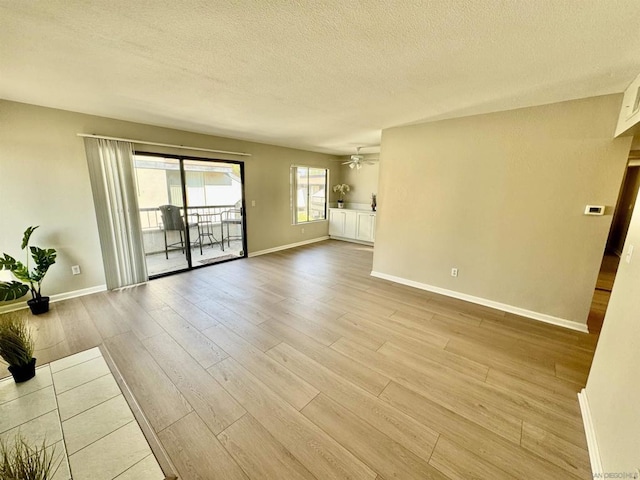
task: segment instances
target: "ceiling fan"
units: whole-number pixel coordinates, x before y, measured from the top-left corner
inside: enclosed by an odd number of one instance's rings
[[[345,165],[349,165],[351,169],[355,168],[358,170],[362,168],[363,164],[368,164],[372,165],[380,159],[374,158],[365,157],[365,155],[360,154],[360,149],[363,147],[356,147],[356,154],[350,156],[350,160],[341,164]]]

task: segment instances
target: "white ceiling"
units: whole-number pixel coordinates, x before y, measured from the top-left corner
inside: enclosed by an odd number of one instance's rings
[[[422,121],[456,117],[623,91],[640,71],[640,0],[529,0],[435,1],[312,0],[158,1],[0,0],[0,98],[151,124],[336,154],[353,153],[357,145],[379,144],[381,128]]]

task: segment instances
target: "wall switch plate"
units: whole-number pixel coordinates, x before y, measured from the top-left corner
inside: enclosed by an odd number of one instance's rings
[[[634,247],[635,246],[631,245],[629,247],[626,255],[625,258],[626,263],[631,263],[632,255],[633,255]]]
[[[451,271],[451,276],[453,277],[457,277],[458,275],[458,269],[456,268],[452,268]]]
[[[256,206],[256,201],[254,200],[251,201],[251,206],[254,207]]]
[[[72,274],[75,275],[79,275],[81,272],[80,267],[79,265],[75,265],[71,267]]]

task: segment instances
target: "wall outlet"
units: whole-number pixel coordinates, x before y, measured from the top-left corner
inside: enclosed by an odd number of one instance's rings
[[[451,276],[453,277],[457,277],[458,275],[458,269],[456,268],[452,268],[451,271]]]
[[[254,207],[256,206],[256,201],[254,200],[251,201],[251,206]]]
[[[305,229],[303,227],[301,230],[302,235],[303,234],[305,233]]]
[[[72,274],[75,275],[79,275],[81,272],[80,266],[79,265],[75,265],[71,267]]]

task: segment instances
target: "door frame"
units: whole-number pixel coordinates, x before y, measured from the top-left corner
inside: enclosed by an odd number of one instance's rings
[[[208,265],[193,265],[191,257],[191,241],[189,229],[188,216],[185,214],[185,240],[187,247],[185,250],[187,262],[187,268],[177,270],[169,272],[165,272],[149,276],[149,280],[164,277],[197,269],[204,268],[248,257],[247,244],[246,209],[245,188],[244,161],[222,159],[207,157],[202,157],[186,155],[166,154],[154,152],[140,151],[134,151],[134,161],[136,155],[143,155],[153,157],[177,159],[179,162],[180,176],[182,184],[182,189],[183,205],[187,208],[186,174],[184,167],[184,160],[189,160],[231,164],[238,165],[240,169],[241,191],[242,229],[243,234],[242,239],[243,255],[238,257],[224,260]]]

